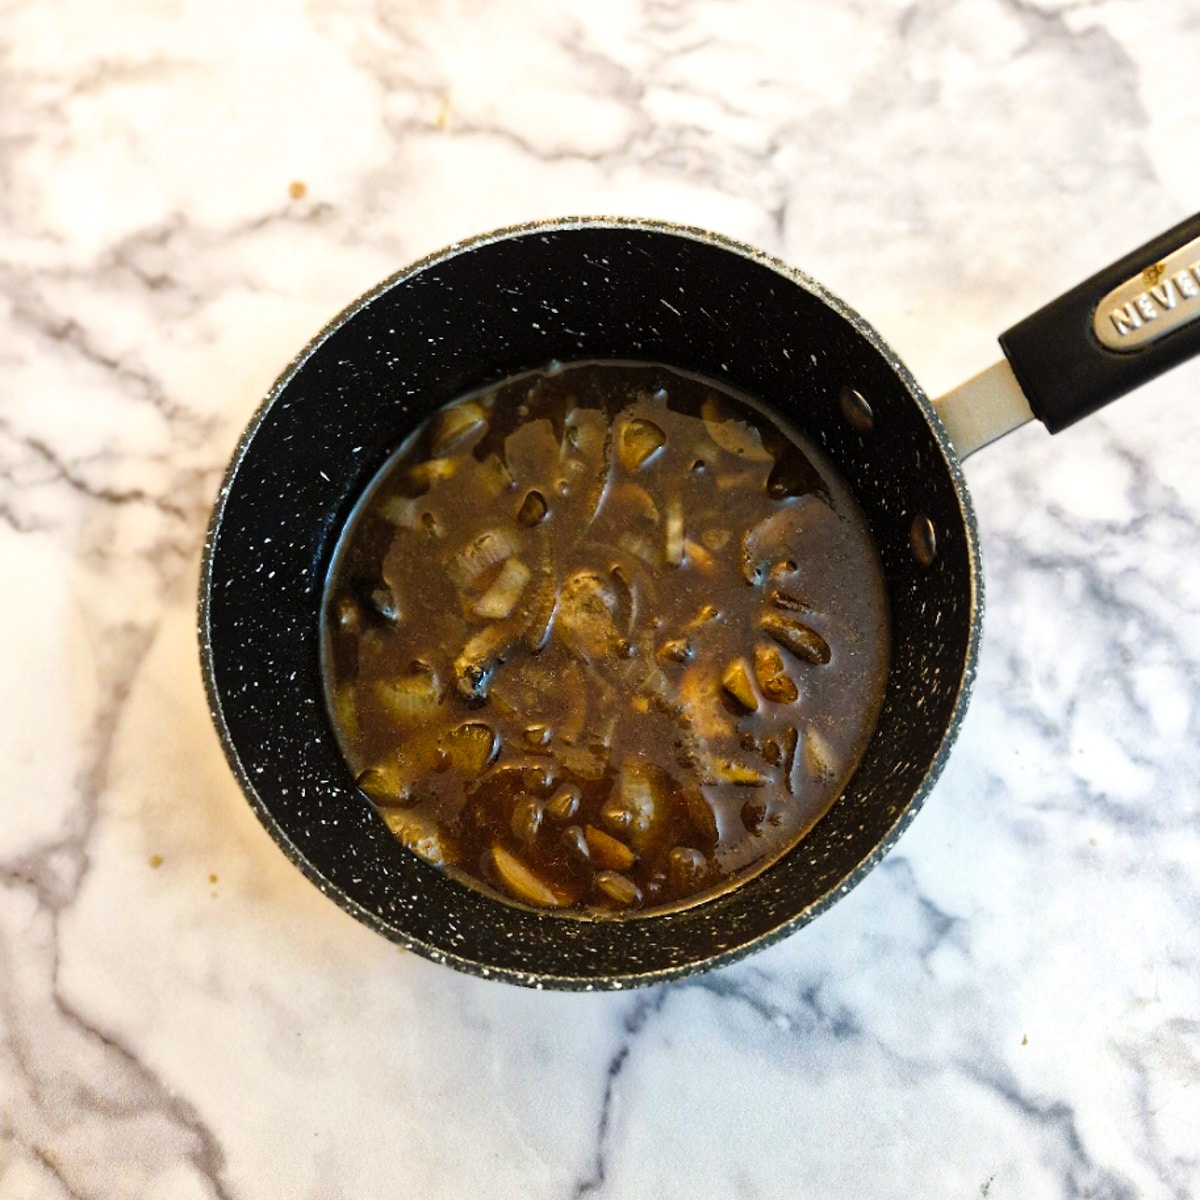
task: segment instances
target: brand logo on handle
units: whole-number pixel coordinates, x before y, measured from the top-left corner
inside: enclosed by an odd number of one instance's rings
[[[1166,258],[1148,266],[1138,275],[1109,292],[1096,308],[1093,319],[1093,329],[1099,341],[1107,348],[1118,351],[1131,351],[1142,347],[1200,316],[1200,237],[1181,247]]]

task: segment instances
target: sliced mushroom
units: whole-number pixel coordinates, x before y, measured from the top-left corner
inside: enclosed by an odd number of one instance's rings
[[[823,780],[832,779],[838,772],[837,757],[825,736],[813,726],[809,726],[804,732],[803,753],[803,761],[808,772],[815,778]]]
[[[738,658],[728,665],[722,675],[721,680],[725,692],[734,699],[741,708],[748,712],[756,711],[759,705],[752,681],[749,667],[744,659]]]
[[[560,838],[560,844],[575,858],[581,861],[587,861],[591,857],[584,829],[576,824],[564,828]]]
[[[627,840],[635,850],[643,850],[655,837],[669,816],[669,797],[667,793],[667,781],[662,771],[646,759],[630,758],[622,764],[614,790],[601,808],[600,815],[602,821],[609,831]]]
[[[470,638],[454,661],[455,686],[460,696],[472,703],[486,699],[493,672],[498,664],[520,641],[523,630],[516,622],[502,621],[485,626]]]
[[[618,627],[619,598],[611,581],[595,570],[586,569],[573,574],[564,584],[558,598],[557,627],[570,650],[587,663],[610,661],[620,656],[626,641]]]
[[[636,471],[654,456],[665,444],[666,436],[663,430],[654,422],[644,418],[632,418],[621,427],[618,443],[618,454],[623,465],[630,471]]]
[[[510,825],[514,836],[526,844],[531,844],[536,840],[542,824],[545,810],[542,802],[536,796],[524,795],[519,797],[514,807]]]
[[[404,846],[434,866],[444,866],[448,859],[447,846],[432,819],[420,814],[402,809],[384,809],[382,814],[386,823],[393,834]]]
[[[393,625],[398,624],[401,618],[401,610],[399,602],[392,588],[386,584],[382,583],[370,590],[368,598],[371,609],[382,621]]]
[[[581,800],[581,792],[579,787],[572,783],[565,783],[557,789],[546,805],[546,811],[552,818],[560,822],[569,820],[575,815],[579,808]]]
[[[822,636],[809,626],[792,617],[768,611],[760,618],[760,627],[780,645],[796,657],[812,665],[824,665],[830,662],[832,655],[831,648]]]
[[[416,802],[410,787],[409,772],[402,769],[394,760],[375,764],[360,771],[355,778],[356,785],[380,808],[409,808]]]
[[[548,908],[561,908],[571,904],[571,897],[525,865],[522,861],[499,844],[494,844],[491,850],[491,859],[495,874],[502,887],[516,899],[537,907]]]
[[[719,839],[719,832],[715,814],[711,805],[698,788],[687,788],[682,792],[687,814],[693,827],[700,840],[709,847],[715,847]]]
[[[763,462],[771,461],[773,456],[763,445],[761,433],[757,428],[732,415],[715,395],[710,393],[702,403],[701,414],[707,433],[717,446],[740,459]]]
[[[690,894],[698,890],[703,884],[708,873],[708,863],[703,853],[693,848],[681,846],[676,846],[668,853],[667,870],[669,885],[676,894]]]
[[[584,834],[591,859],[603,868],[619,871],[628,870],[638,858],[635,852],[625,843],[592,825],[585,825]]]
[[[762,694],[769,700],[775,703],[792,703],[798,698],[798,688],[792,679],[787,675],[781,654],[776,646],[761,644],[756,645],[754,653],[755,669],[755,677]]]
[[[710,757],[709,770],[713,782],[732,784],[737,786],[762,787],[770,783],[770,777],[762,772],[740,761],[715,755]]]
[[[661,657],[668,661],[680,664],[685,664],[691,661],[695,655],[695,649],[691,640],[687,638],[672,638],[663,643],[658,652]]]
[[[482,722],[467,722],[450,731],[443,740],[442,748],[451,767],[471,778],[479,777],[495,759],[499,752],[500,745],[498,736],[490,726]]]
[[[634,907],[641,902],[642,894],[636,883],[625,875],[609,870],[600,870],[594,878],[595,886],[611,901],[624,908]]]
[[[451,405],[440,412],[435,419],[430,442],[431,452],[439,458],[457,447],[468,437],[484,428],[487,414],[477,401],[466,401]]]

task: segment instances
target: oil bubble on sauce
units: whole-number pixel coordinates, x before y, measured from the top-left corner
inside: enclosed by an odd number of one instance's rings
[[[749,400],[706,378],[651,364],[589,361],[522,374],[442,408],[390,458],[356,507],[336,550],[323,601],[323,667],[327,699],[339,744],[361,790],[404,846],[467,883],[524,906],[589,917],[653,912],[699,901],[768,866],[800,839],[843,790],[875,729],[889,662],[888,608],[878,554],[857,504],[819,450]]]

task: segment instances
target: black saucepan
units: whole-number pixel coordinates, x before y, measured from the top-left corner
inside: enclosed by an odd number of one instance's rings
[[[964,454],[1033,413],[1054,432],[1200,348],[1199,215],[1139,250],[1003,336],[1008,362],[934,406],[874,329],[817,283],[761,253],[708,233],[658,223],[601,219],[567,220],[506,230],[450,247],[383,283],[332,321],[284,372],[239,442],[216,503],[204,556],[200,614],[201,655],[212,714],[234,773],[267,830],[312,882],[354,916],[405,947],[469,972],[533,986],[589,990],[647,984],[730,962],[797,929],[846,893],[895,842],[934,785],[964,714],[975,666],[982,609],[976,526],[958,462]],[[320,677],[319,601],[334,545],[351,509],[384,460],[430,412],[462,394],[550,360],[641,359],[716,377],[778,409],[822,446],[854,489],[876,538],[887,573],[893,623],[893,658],[878,729],[846,791],[805,838],[770,869],[709,902],[662,915],[590,921],[538,913],[502,903],[461,885],[401,847],[354,784],[330,729]]]

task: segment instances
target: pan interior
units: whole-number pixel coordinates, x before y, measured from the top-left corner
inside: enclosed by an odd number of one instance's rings
[[[979,625],[974,525],[958,474],[920,392],[871,329],[815,284],[744,248],[704,234],[657,225],[599,221],[531,227],[490,236],[440,255],[389,281],[333,322],[283,376],[242,440],[214,512],[202,586],[202,651],[214,717],[247,797],[277,841],[314,882],[357,917],[403,945],[466,970],[522,983],[569,988],[616,987],[668,978],[738,957],[804,923],[857,881],[899,834],[935,779],[965,704]],[[871,525],[887,575],[892,619],[892,665],[877,731],[848,789],[803,841],[769,871],[706,904],[644,920],[566,921],[504,905],[448,878],[401,848],[354,787],[326,717],[320,671],[320,597],[333,548],[346,518],[379,467],[425,416],[462,394],[548,362],[604,358],[658,362],[725,381],[779,412],[820,446],[852,488]]]

